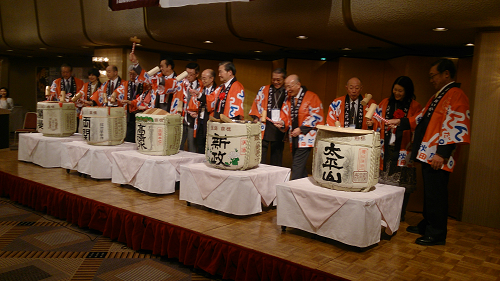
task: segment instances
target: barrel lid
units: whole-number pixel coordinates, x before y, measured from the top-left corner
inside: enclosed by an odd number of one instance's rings
[[[342,133],[359,134],[371,134],[375,132],[371,130],[369,130],[358,129],[339,127],[331,126],[321,125],[317,125],[317,129],[321,130],[325,130],[329,131]]]
[[[162,109],[158,108],[150,108],[152,109],[147,109],[147,110],[143,112],[143,114],[160,115],[171,115],[168,112]]]

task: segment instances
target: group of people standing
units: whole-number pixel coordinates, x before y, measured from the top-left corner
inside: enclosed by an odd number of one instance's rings
[[[326,120],[327,125],[379,131],[381,140],[380,183],[402,186],[406,189],[401,216],[403,221],[409,196],[416,188],[416,161],[422,164],[424,191],[424,219],[416,226],[407,227],[407,231],[423,235],[415,243],[425,245],[445,244],[448,212],[448,180],[455,164],[453,153],[457,144],[470,142],[468,98],[454,81],[456,71],[453,62],[443,58],[432,65],[429,74],[429,79],[437,92],[423,108],[415,99],[413,80],[406,76],[400,76],[393,83],[390,96],[379,103],[376,111],[383,119],[367,119],[362,101],[362,81],[356,77],[349,79],[346,85],[347,94],[333,100],[329,107]],[[51,88],[50,100],[57,100],[61,90],[66,91],[66,102],[79,92],[81,96],[75,103],[79,110],[84,106],[123,106],[128,110],[127,141],[135,142],[135,113],[151,108],[161,108],[172,114],[183,115],[183,137],[181,150],[187,139],[187,150],[204,154],[208,119],[209,115],[219,118],[221,113],[234,120],[244,120],[244,87],[236,78],[236,69],[233,63],[228,61],[219,64],[218,75],[221,83],[218,87],[214,80],[216,71],[206,68],[199,79],[200,66],[193,62],[186,64],[187,77],[177,82],[173,60],[161,59],[159,72],[150,75],[141,67],[134,53],[129,55],[132,64],[129,70],[129,82],[119,78],[116,66],[111,65],[106,68],[107,81],[100,84],[98,70],[89,71],[89,83],[84,83],[71,75],[71,67],[65,64],[61,68],[62,78],[55,80]],[[262,143],[262,163],[281,166],[285,140],[288,136],[293,158],[291,180],[307,177],[306,163],[315,142],[316,126],[325,124],[322,102],[316,94],[302,85],[298,74],[287,75],[285,69],[277,68],[272,73],[271,84],[260,88],[249,112],[252,122],[261,121]],[[368,103],[368,107],[375,102],[372,98]],[[266,162],[269,151],[270,161]]]

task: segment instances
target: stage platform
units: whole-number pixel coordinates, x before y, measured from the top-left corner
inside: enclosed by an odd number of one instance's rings
[[[179,190],[170,195],[155,195],[142,192],[132,187],[114,184],[109,180],[98,180],[80,177],[77,172],[66,173],[63,168],[43,168],[37,165],[17,160],[17,151],[2,150],[0,162],[0,195],[32,208],[79,225],[102,231],[104,235],[124,243],[136,250],[148,250],[155,254],[176,258],[182,263],[199,268],[213,274],[220,274],[223,278],[241,280],[379,280],[498,280],[500,273],[500,230],[449,220],[447,245],[427,247],[414,244],[414,240],[420,236],[404,231],[408,224],[416,224],[421,218],[421,214],[411,213],[406,215],[407,222],[402,222],[396,234],[391,237],[384,235],[378,244],[361,249],[289,227],[284,233],[276,222],[277,216],[275,207],[265,208],[262,213],[248,216],[234,216],[215,211],[179,200]]]

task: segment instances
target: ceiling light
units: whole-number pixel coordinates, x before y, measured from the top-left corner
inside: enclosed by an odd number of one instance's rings
[[[47,50],[47,48],[41,47],[41,48],[38,49],[42,50]]]
[[[303,35],[295,37],[298,39],[302,39],[303,40],[308,39],[308,37]]]
[[[253,52],[260,53],[263,51],[257,50]]]
[[[343,48],[340,50],[346,51],[350,51],[353,49],[346,47],[344,48]]]
[[[189,55],[193,55],[195,53],[190,52],[186,53]]]
[[[9,52],[13,52],[15,50],[10,49],[5,51]]]
[[[60,55],[57,55],[57,57],[62,58],[64,56]]]
[[[90,48],[87,46],[81,46],[81,48]]]
[[[323,57],[319,59],[322,61],[326,61],[326,58]]]
[[[92,61],[95,62],[108,62],[109,60],[109,58],[105,57],[92,57]]]
[[[207,40],[202,43],[208,44],[212,44],[213,42],[209,40]]]
[[[439,28],[434,28],[433,31],[439,32],[448,31],[448,29],[443,27],[437,27]]]
[[[469,44],[465,44],[465,46],[470,46],[468,47],[473,46],[475,45],[472,43],[467,43]]]

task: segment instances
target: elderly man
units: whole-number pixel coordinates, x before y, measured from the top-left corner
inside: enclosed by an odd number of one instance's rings
[[[429,74],[431,83],[438,92],[430,98],[425,107],[419,114],[413,117],[389,120],[389,125],[395,126],[399,125],[398,130],[404,130],[411,129],[414,133],[414,137],[411,160],[421,162],[424,188],[424,199],[423,220],[416,226],[409,226],[406,231],[423,236],[416,239],[415,243],[422,245],[444,245],[446,241],[447,231],[448,205],[448,192],[447,187],[450,173],[454,169],[455,161],[453,154],[457,144],[470,143],[470,122],[469,101],[464,92],[460,89],[460,85],[454,81],[456,70],[452,60],[442,59],[432,64]]]
[[[359,129],[371,129],[372,123],[369,126],[365,117],[364,118],[365,113],[361,102],[364,97],[360,94],[363,87],[360,79],[354,77],[349,79],[346,86],[347,94],[334,100],[330,105],[327,118],[327,125],[332,126],[338,121],[341,127],[347,127]],[[368,108],[374,101],[372,98],[367,104]]]
[[[109,65],[106,69],[106,75],[109,80],[102,84],[100,88],[93,94],[91,98],[94,106],[103,106],[118,107],[124,105],[119,101],[124,99],[124,93],[123,88],[127,81],[121,79],[118,75],[118,70],[117,66],[113,65]],[[115,96],[115,101],[112,101],[112,96]],[[115,95],[112,94],[115,93]]]
[[[298,76],[294,74],[287,77],[284,84],[288,95],[285,100],[282,107],[280,121],[274,124],[289,131],[289,138],[292,151],[293,163],[292,165],[291,180],[307,177],[306,165],[308,157],[314,145],[316,134],[316,126],[324,124],[323,117],[323,107],[320,99],[315,93],[308,91],[306,87],[302,86]]]
[[[261,129],[262,133],[262,154],[261,163],[266,163],[269,146],[270,148],[270,165],[281,166],[284,146],[283,138],[285,134],[271,122],[266,122],[267,118],[274,122],[279,121],[281,108],[285,99],[286,93],[284,87],[284,80],[286,76],[286,71],[281,68],[277,68],[272,73],[272,84],[260,88],[253,103],[252,107],[249,113],[253,118],[254,122],[262,121],[262,125]]]
[[[188,105],[190,102],[192,97],[196,98],[203,88],[202,82],[198,79],[200,67],[197,63],[192,62],[186,65],[186,72],[189,74],[181,81],[179,89],[175,94],[172,101],[170,112],[173,114],[178,113],[183,116],[183,134],[180,149],[184,151],[184,145],[187,138],[188,141],[188,152],[196,152],[195,135],[196,115],[188,113]]]
[[[72,72],[72,66],[64,63],[61,67],[61,78],[54,80],[50,88],[50,95],[47,100],[59,101],[61,91],[65,91],[65,101],[69,102],[74,95],[80,91],[83,86],[84,82],[80,79],[73,77]]]
[[[197,126],[196,131],[196,135],[197,153],[205,153],[206,136],[207,128],[207,124],[209,112],[207,109],[207,96],[212,95],[215,90],[216,86],[215,81],[214,83],[215,74],[214,70],[210,69],[205,69],[201,75],[201,79],[203,84],[203,88],[201,92],[196,96],[192,98],[189,104],[188,112],[192,117],[196,118],[196,122]]]
[[[207,108],[215,118],[220,118],[220,114],[223,114],[232,119],[238,120],[242,120],[244,116],[243,104],[244,100],[244,87],[236,78],[236,69],[233,63],[228,61],[220,62],[218,70],[220,80],[222,84],[216,89],[213,95],[207,96]]]

